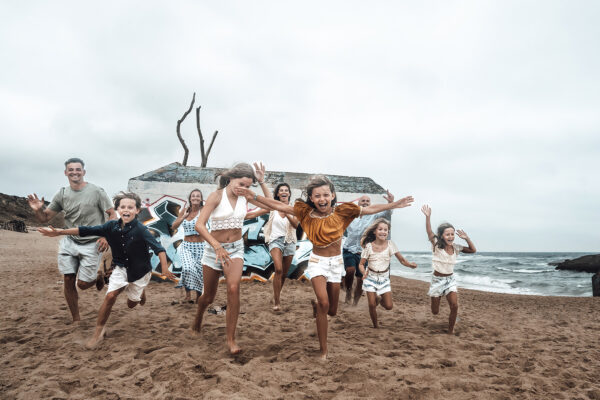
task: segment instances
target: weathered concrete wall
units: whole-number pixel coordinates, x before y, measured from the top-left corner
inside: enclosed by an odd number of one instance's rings
[[[205,198],[211,193],[217,189],[217,184],[198,184],[190,183],[168,182],[144,181],[134,179],[130,179],[128,185],[128,190],[138,194],[143,201],[148,198],[151,204],[165,195],[176,197],[187,201],[187,197],[191,191],[196,188],[201,190]],[[338,192],[337,194],[339,202],[346,202],[355,200],[365,193],[360,193]],[[381,194],[372,194],[366,193],[371,197],[372,203],[376,204],[383,203],[387,203]],[[292,188],[292,201],[301,197],[302,190],[297,188]],[[261,188],[257,187],[251,188],[257,193],[262,194]],[[270,186],[269,189],[272,190],[275,188]]]

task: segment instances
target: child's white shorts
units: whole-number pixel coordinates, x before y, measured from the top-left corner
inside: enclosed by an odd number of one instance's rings
[[[310,255],[308,264],[304,274],[309,280],[317,276],[324,276],[327,282],[336,283],[341,282],[342,277],[345,273],[343,259],[342,255],[338,255],[331,257],[323,257],[311,253]]]
[[[378,296],[391,291],[390,279],[388,274],[382,275],[369,271],[366,278],[363,280],[363,284],[362,289],[366,292],[375,292]]]
[[[124,292],[130,301],[138,302],[141,300],[141,296],[144,289],[148,284],[151,278],[151,272],[149,272],[141,278],[133,282],[127,282],[127,273],[126,268],[119,266],[115,266],[111,275],[110,275],[107,293],[118,290],[125,287]]]
[[[452,292],[457,292],[457,284],[455,274],[449,276],[443,277],[432,275],[432,279],[430,287],[428,294],[431,297],[441,297],[446,295]]]

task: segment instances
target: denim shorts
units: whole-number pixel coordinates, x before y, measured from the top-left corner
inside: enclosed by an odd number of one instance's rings
[[[205,265],[215,270],[219,271],[223,271],[223,266],[221,262],[217,263],[216,260],[216,253],[214,249],[211,245],[207,244],[204,249],[204,252],[202,258],[202,265]],[[236,258],[244,260],[244,244],[243,239],[239,239],[238,241],[229,243],[220,243],[223,248],[228,252],[230,258],[232,259]]]
[[[289,256],[294,256],[296,248],[296,243],[292,242],[288,243],[285,243],[285,238],[283,236],[269,242],[269,253],[272,249],[276,248],[280,249],[284,257]]]
[[[378,296],[391,291],[390,277],[388,273],[380,274],[369,271],[367,278],[363,282],[362,289],[366,292],[375,292]]]
[[[343,258],[345,269],[353,267],[355,268],[355,276],[359,277],[363,276],[358,267],[360,262],[361,257],[361,253],[353,253],[345,249],[343,251]],[[366,267],[368,266],[368,262],[366,261],[364,266]]]

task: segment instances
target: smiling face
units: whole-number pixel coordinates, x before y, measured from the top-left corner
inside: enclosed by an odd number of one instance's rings
[[[371,202],[371,200],[369,196],[363,195],[365,196],[360,197],[358,201],[358,205],[362,207],[366,207],[370,206]]]
[[[190,193],[189,199],[190,205],[195,206],[193,205],[199,206],[201,205],[203,200],[202,193],[199,191],[194,191]]]
[[[278,190],[277,195],[280,201],[284,203],[289,204],[290,195],[290,191],[288,187],[283,185],[281,186],[280,186]]]
[[[323,214],[327,214],[330,213],[332,208],[331,203],[335,196],[335,193],[331,191],[329,185],[323,185],[317,187],[313,189],[311,195],[309,196],[317,211]]]
[[[134,220],[140,211],[137,207],[136,202],[134,199],[125,198],[120,200],[119,207],[118,205],[117,211],[121,217],[121,218],[124,223],[128,223]]]
[[[68,177],[69,183],[77,185],[83,182],[83,178],[85,175],[85,171],[81,163],[75,162],[66,165],[64,174]]]
[[[442,237],[444,241],[447,245],[452,245],[453,242],[455,237],[455,232],[454,228],[449,227],[449,228],[444,229],[443,234],[442,232]]]
[[[383,222],[380,222],[375,230],[375,235],[378,240],[387,240],[389,231],[389,228],[387,224]]]

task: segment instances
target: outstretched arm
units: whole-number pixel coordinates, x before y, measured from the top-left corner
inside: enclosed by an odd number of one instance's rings
[[[392,209],[408,207],[414,200],[412,196],[408,196],[396,201],[386,204],[377,204],[368,206],[362,208],[362,214],[365,215],[375,214],[383,211]]]
[[[28,203],[30,207],[33,211],[36,218],[39,222],[45,223],[52,219],[57,213],[57,212],[45,207],[44,200],[43,196],[40,200],[37,195],[38,194],[33,193],[33,194],[28,195]]]
[[[262,208],[252,211],[247,213],[245,217],[246,220],[255,218],[259,216],[264,215],[270,212],[269,210]]]
[[[467,234],[462,230],[459,230],[456,232],[458,236],[467,242],[468,247],[463,247],[462,252],[467,253],[476,253],[476,249],[475,246]]]
[[[421,209],[421,210],[424,214],[426,218],[426,230],[429,241],[433,244],[435,244],[435,236],[431,228],[431,224],[430,220],[431,214],[431,208],[427,205],[423,205]]]
[[[54,237],[62,235],[71,235],[78,236],[79,234],[79,228],[71,228],[67,229],[55,228],[51,226],[47,227],[42,227],[37,229],[37,231],[41,233],[42,235],[50,237]]]
[[[168,263],[165,250],[158,253],[158,255],[161,266],[161,274],[167,278],[168,279],[173,281],[177,281],[177,277],[168,269]]]
[[[396,252],[395,255],[401,264],[407,267],[415,269],[416,267],[417,269],[417,264],[413,262],[410,262],[405,259],[400,252]]]
[[[254,163],[255,173],[256,178],[262,190],[265,197],[268,198],[272,198],[271,192],[269,190],[265,182],[265,176],[266,168],[262,162],[258,163]]]
[[[234,189],[234,193],[239,196],[245,196],[248,202],[255,205],[259,207],[267,208],[284,212],[291,215],[294,215],[294,208],[279,201],[269,198],[255,194],[252,190],[243,187],[239,187]]]

